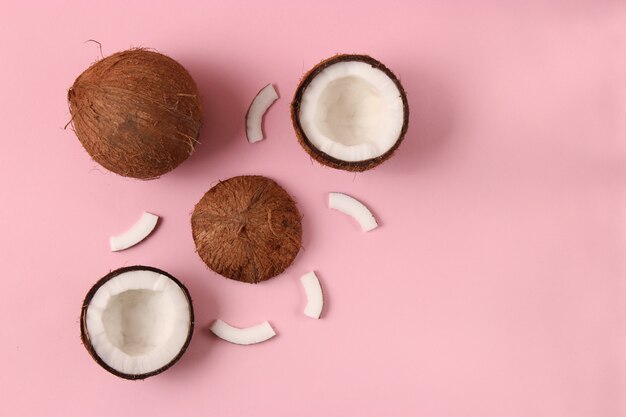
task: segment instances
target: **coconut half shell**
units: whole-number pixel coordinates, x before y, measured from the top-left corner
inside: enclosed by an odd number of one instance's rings
[[[362,171],[374,168],[391,157],[403,140],[408,129],[409,109],[406,93],[399,80],[385,65],[370,56],[342,54],[326,59],[314,67],[304,75],[295,93],[291,106],[291,113],[294,129],[301,145],[310,156],[321,164],[348,171]]]
[[[208,191],[195,206],[191,220],[192,232],[198,254],[210,269],[227,278],[249,283],[256,283],[267,280],[283,272],[293,261],[300,249],[302,232],[301,217],[294,201],[288,193],[274,181],[262,176],[239,176],[220,182]]]
[[[74,131],[84,148],[94,160],[105,168],[122,176],[143,179],[154,179],[174,169],[192,154],[198,141],[202,120],[201,108],[197,86],[187,70],[174,59],[153,51],[142,49],[132,49],[111,55],[93,64],[78,77],[67,93]]]
[[[104,276],[89,290],[82,305],[80,322],[81,338],[84,346],[95,361],[109,372],[121,378],[133,380],[144,379],[161,373],[173,366],[183,355],[191,340],[194,327],[194,317],[192,301],[187,289],[179,280],[162,270],[147,266],[132,266],[118,269]]]

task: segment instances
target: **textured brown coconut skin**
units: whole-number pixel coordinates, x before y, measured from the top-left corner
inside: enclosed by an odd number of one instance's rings
[[[294,96],[291,106],[291,117],[295,132],[301,145],[304,149],[313,159],[322,164],[333,168],[355,172],[359,172],[371,169],[379,165],[391,157],[403,140],[408,129],[409,115],[409,108],[406,93],[400,82],[393,72],[380,62],[369,56],[365,55],[339,54],[322,61],[310,70],[303,76]],[[306,89],[313,79],[321,72],[328,67],[334,64],[348,61],[358,61],[366,63],[384,72],[396,85],[402,97],[404,111],[402,128],[399,136],[393,147],[384,154],[378,157],[361,161],[343,161],[335,158],[319,150],[310,142],[301,126],[299,118],[301,100]]]
[[[154,267],[137,265],[137,266],[124,267],[113,271],[102,278],[90,289],[85,298],[81,310],[81,318],[80,322],[81,338],[83,344],[91,356],[98,364],[109,372],[121,378],[131,380],[141,380],[161,373],[165,371],[175,364],[182,356],[188,347],[192,337],[194,328],[194,315],[192,301],[189,293],[187,289],[181,282],[171,275],[166,272]],[[116,276],[132,270],[146,270],[156,272],[168,277],[180,287],[184,294],[188,302],[190,311],[190,322],[187,339],[176,357],[171,360],[168,364],[154,371],[143,374],[128,374],[122,373],[112,368],[101,359],[96,352],[91,342],[87,329],[87,311],[90,303],[97,290],[105,283]]]
[[[283,272],[293,261],[300,249],[302,232],[301,217],[294,201],[284,189],[271,179],[261,176],[237,176],[221,182],[209,190],[195,206],[191,219],[192,233],[198,254],[210,269],[227,278],[248,283],[256,283],[267,280]]]
[[[67,93],[74,131],[84,148],[94,160],[108,170],[123,176],[147,180],[156,178],[172,170],[190,156],[198,142],[202,119],[201,108],[197,86],[187,70],[173,59],[153,51],[142,49],[132,49],[111,55],[93,64],[77,78]]]

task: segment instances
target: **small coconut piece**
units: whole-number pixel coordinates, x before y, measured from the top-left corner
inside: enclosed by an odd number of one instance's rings
[[[217,337],[234,344],[245,345],[257,344],[265,341],[277,335],[267,320],[262,323],[254,326],[243,328],[237,328],[219,319],[217,319],[212,325],[210,329]]]
[[[110,237],[110,245],[111,251],[121,251],[133,246],[145,239],[154,229],[158,221],[159,217],[153,214],[147,212],[143,212],[139,220],[130,228],[124,232],[122,234]]]
[[[301,217],[294,201],[284,189],[271,179],[261,176],[238,176],[220,182],[208,191],[195,206],[191,220],[192,232],[198,254],[210,269],[227,278],[249,283],[257,283],[271,278],[283,272],[293,261],[300,249],[302,232]]]
[[[301,144],[311,157],[322,164],[335,168],[350,171],[364,171],[375,167],[389,158],[395,151],[403,140],[408,128],[409,110],[406,94],[398,78],[382,63],[366,55],[349,55],[344,54],[332,57],[321,62],[305,74],[297,89],[291,106],[292,120],[296,134]]]
[[[156,268],[145,266],[132,266],[118,269],[109,273],[97,282],[87,294],[82,305],[80,327],[83,344],[95,361],[108,371],[119,377],[133,380],[146,378],[161,373],[177,362],[184,353],[190,342],[193,333],[194,321],[192,301],[188,291],[182,283],[166,272]]]
[[[330,192],[328,201],[329,205],[329,208],[337,210],[354,218],[360,225],[363,231],[367,232],[375,229],[378,225],[376,220],[371,212],[363,203],[352,197],[342,193]]]
[[[311,271],[300,278],[302,284],[304,288],[307,299],[307,304],[304,310],[304,314],[309,317],[316,319],[319,319],[321,315],[323,307],[323,292],[319,280],[314,271]]]
[[[246,115],[246,130],[247,138],[250,143],[254,143],[263,139],[262,123],[264,114],[273,103],[278,99],[278,95],[273,85],[270,83],[258,92],[251,104]]]
[[[132,49],[111,55],[93,64],[78,77],[68,92],[68,99],[72,125],[77,136],[84,148],[94,160],[108,170],[123,176],[144,179],[156,178],[172,170],[192,154],[198,141],[202,120],[200,101],[196,84],[185,68],[173,59],[157,52],[144,49]]]

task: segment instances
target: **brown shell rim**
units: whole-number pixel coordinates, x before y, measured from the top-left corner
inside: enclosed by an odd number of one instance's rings
[[[121,378],[132,380],[140,380],[162,373],[172,366],[182,357],[189,345],[193,334],[194,326],[194,314],[192,302],[189,292],[185,286],[177,279],[170,274],[164,271],[154,267],[139,265],[123,267],[110,272],[94,284],[87,294],[82,304],[80,325],[81,333],[81,337],[83,344],[91,356],[98,364],[109,372]],[[96,352],[91,341],[87,330],[86,319],[88,307],[94,295],[102,285],[111,279],[126,272],[144,270],[155,272],[166,276],[179,286],[183,292],[188,302],[190,314],[190,323],[187,338],[177,355],[168,363],[162,367],[150,372],[142,374],[131,374],[123,373],[111,367],[102,360]]]
[[[304,75],[295,93],[291,106],[291,116],[293,125],[301,144],[310,155],[319,162],[335,168],[351,171],[362,171],[373,168],[377,166],[389,158],[396,150],[403,140],[408,129],[409,115],[409,108],[406,93],[402,85],[399,80],[392,71],[379,61],[367,55],[351,54],[338,54],[319,63]],[[305,90],[315,77],[322,71],[328,67],[338,62],[357,61],[366,63],[379,70],[383,71],[394,83],[400,92],[403,103],[403,125],[399,136],[392,148],[380,156],[366,160],[360,161],[344,161],[333,157],[316,148],[309,140],[304,132],[300,123],[300,104]]]

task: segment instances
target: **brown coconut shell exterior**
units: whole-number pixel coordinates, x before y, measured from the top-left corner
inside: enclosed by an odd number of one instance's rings
[[[301,80],[299,85],[295,93],[291,106],[291,117],[295,132],[301,145],[304,149],[313,159],[322,164],[334,168],[354,172],[360,172],[371,169],[379,165],[391,157],[400,145],[404,138],[408,129],[409,117],[409,107],[406,93],[401,83],[394,73],[383,64],[375,59],[367,55],[349,54],[339,54],[322,61],[306,73]],[[331,65],[348,61],[358,61],[366,63],[377,69],[382,71],[395,83],[401,95],[404,111],[402,128],[399,136],[393,147],[383,154],[375,158],[361,161],[345,161],[337,159],[325,153],[318,149],[310,142],[301,126],[299,118],[301,101],[304,93],[307,87],[318,74]]]
[[[93,64],[77,78],[67,93],[74,131],[84,148],[94,160],[108,170],[123,176],[147,180],[156,178],[174,169],[192,154],[198,141],[202,120],[201,108],[197,86],[187,70],[175,60],[162,54],[144,49],[132,49],[111,55]]]
[[[117,269],[106,275],[93,285],[85,297],[81,310],[80,328],[82,343],[92,357],[98,364],[109,372],[121,378],[131,380],[141,380],[161,373],[165,371],[175,364],[183,355],[188,347],[192,337],[194,328],[194,314],[192,301],[188,290],[180,281],[168,273],[160,269],[148,266],[137,265]],[[180,287],[188,302],[190,313],[190,322],[187,339],[176,357],[163,367],[148,373],[140,374],[129,374],[123,373],[111,367],[107,364],[99,357],[94,348],[87,330],[87,311],[90,303],[97,290],[105,283],[116,276],[126,272],[136,270],[146,270],[158,273],[168,277]]]
[[[281,273],[292,263],[300,249],[302,236],[301,216],[294,201],[288,193],[274,181],[262,176],[238,176],[220,182],[208,191],[195,206],[191,220],[192,232],[198,254],[210,269],[227,278],[248,283],[258,283],[269,279]]]

